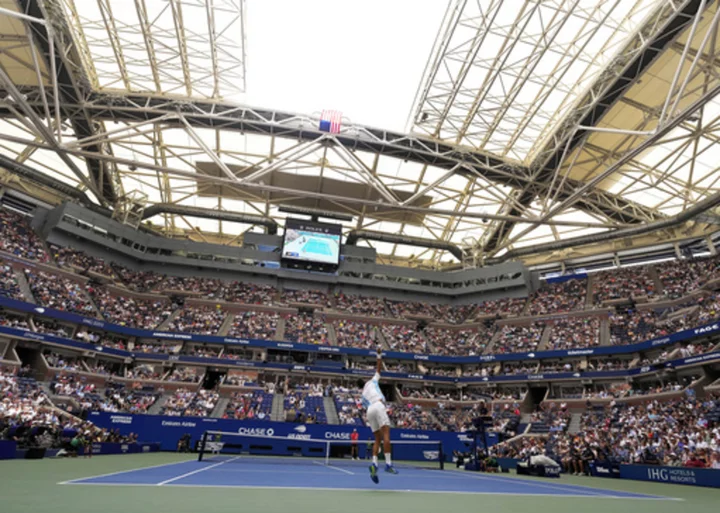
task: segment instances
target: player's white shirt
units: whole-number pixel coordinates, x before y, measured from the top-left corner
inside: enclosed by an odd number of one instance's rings
[[[380,374],[376,373],[373,378],[365,383],[362,393],[362,406],[366,409],[375,402],[384,402],[385,398],[380,388],[379,384]]]

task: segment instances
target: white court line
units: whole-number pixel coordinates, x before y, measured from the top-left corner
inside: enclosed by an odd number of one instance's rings
[[[170,479],[157,483],[156,486],[162,486],[175,481],[209,470],[213,468],[218,467],[232,461],[236,460],[240,457],[236,457],[203,468],[192,471]]]
[[[585,497],[603,497],[607,495],[603,489],[593,488],[585,485],[563,484],[555,485],[537,482],[536,480],[509,477],[485,475],[475,475],[460,471],[456,471],[450,470],[451,474],[460,477],[466,477],[470,479],[482,480],[486,480],[490,481],[494,480],[512,484],[527,483],[543,488],[554,489],[565,491],[586,492],[591,495],[585,495]],[[629,497],[627,498],[665,500],[684,501],[684,499],[660,496],[648,496],[646,497]],[[631,493],[637,495],[646,495],[633,492],[624,492],[616,490],[610,490],[610,492]]]
[[[297,486],[264,486],[242,485],[217,485],[169,484],[169,488],[177,487],[184,488],[249,489],[272,490],[317,491],[366,492],[429,494],[478,495],[505,496],[509,498],[536,497],[561,498],[589,498],[623,500],[663,500],[684,501],[684,499],[661,497],[631,497],[608,495],[593,496],[574,494],[565,494],[561,495],[549,493],[519,493],[472,491],[454,491],[401,489],[365,488],[340,488]],[[80,482],[76,483],[68,482],[69,485],[82,486],[151,487],[158,487],[154,484],[142,483],[135,484],[129,483],[96,483],[90,482],[86,483]]]
[[[355,475],[355,473],[349,471],[332,465],[327,465],[321,462],[316,461],[312,461],[312,463],[318,465],[340,471],[341,472],[351,475]]]
[[[591,496],[600,495],[605,495],[601,490],[588,487],[583,487],[582,485],[555,485],[543,483],[539,483],[531,479],[526,479],[509,477],[485,475],[475,475],[460,471],[451,471],[451,475],[485,481],[497,481],[515,484],[526,482],[542,488],[555,489],[563,491],[574,491],[578,492],[584,488],[588,489],[583,491],[587,491]]]
[[[190,460],[184,460],[177,462],[168,463],[149,466],[136,468],[128,470],[120,471],[109,473],[91,476],[82,478],[77,478],[72,480],[56,483],[60,485],[71,484],[81,484],[75,482],[85,480],[111,476],[144,470],[182,464],[190,462],[197,461],[195,458]]]

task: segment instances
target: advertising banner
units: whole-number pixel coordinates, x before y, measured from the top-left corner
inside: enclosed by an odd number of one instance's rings
[[[655,482],[720,488],[720,470],[712,469],[701,469],[678,467],[671,467],[640,465],[620,465],[620,477],[626,479]]]
[[[354,428],[358,429],[360,446],[374,439],[370,429],[363,426],[288,423],[267,421],[148,415],[139,415],[104,412],[91,412],[87,419],[100,427],[119,431],[124,435],[136,433],[139,440],[159,442],[161,450],[171,451],[176,450],[178,442],[183,435],[187,434],[191,436],[193,448],[205,431],[219,431],[259,437],[285,437],[300,440],[330,440],[349,441]],[[451,455],[453,451],[466,452],[473,440],[466,433],[391,429],[391,439],[395,441],[442,442],[444,454]],[[428,450],[428,445],[418,444],[414,451],[414,456],[418,459],[424,459],[422,452]],[[497,443],[497,435],[489,432],[487,441],[491,445]],[[412,448],[403,447],[403,454],[406,458],[413,454]]]

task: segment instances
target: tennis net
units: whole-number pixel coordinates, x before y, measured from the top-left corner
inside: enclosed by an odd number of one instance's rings
[[[315,463],[336,466],[348,466],[367,465],[371,458],[372,442],[362,441],[355,443],[350,440],[330,440],[290,437],[249,435],[231,432],[206,431],[197,446],[198,461],[208,461],[261,462],[266,463],[287,462],[289,458],[309,458]],[[433,469],[444,469],[445,457],[441,441],[391,441],[391,456],[395,466],[418,467]],[[383,461],[382,447],[378,460]]]

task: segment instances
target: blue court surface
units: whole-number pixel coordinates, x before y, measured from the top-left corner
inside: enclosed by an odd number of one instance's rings
[[[59,484],[83,485],[134,486],[191,487],[222,487],[272,489],[339,490],[373,490],[422,493],[471,494],[492,494],[610,499],[679,500],[667,497],[565,484],[560,480],[529,480],[499,475],[465,472],[453,470],[439,470],[410,467],[400,467],[400,475],[390,475],[380,471],[380,483],[376,486],[370,479],[366,463],[326,465],[321,461],[242,456],[219,462],[214,461],[200,462],[194,460],[143,468],[67,481]]]
[[[332,250],[331,250],[328,242],[321,239],[314,238],[310,238],[306,244],[304,245],[303,250],[306,253],[328,256],[332,256]]]

